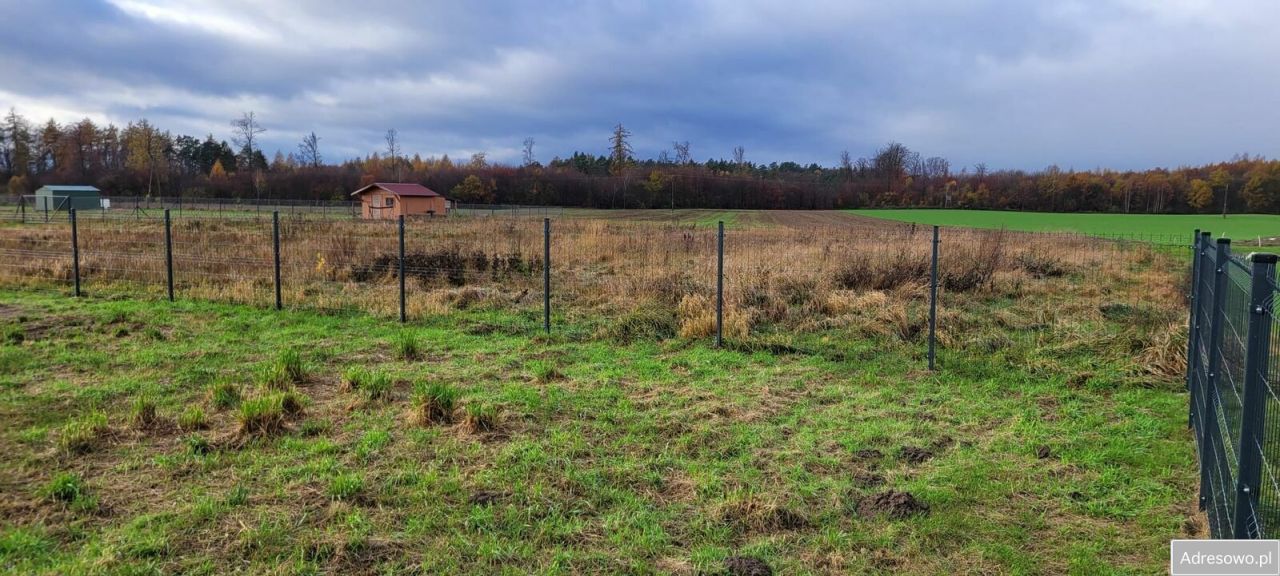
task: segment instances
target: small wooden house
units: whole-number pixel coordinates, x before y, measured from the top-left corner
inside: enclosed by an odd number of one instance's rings
[[[355,191],[350,195],[360,200],[362,217],[366,219],[396,219],[400,216],[446,216],[450,207],[450,202],[443,196],[419,184],[409,183],[372,183]]]

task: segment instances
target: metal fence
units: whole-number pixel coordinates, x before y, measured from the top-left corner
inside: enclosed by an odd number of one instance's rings
[[[1190,424],[1195,432],[1200,468],[1200,508],[1206,512],[1212,537],[1241,539],[1274,538],[1280,528],[1280,484],[1276,465],[1280,461],[1280,417],[1277,394],[1270,378],[1277,373],[1277,355],[1274,350],[1276,282],[1276,255],[1263,253],[1233,254],[1229,238],[1212,239],[1210,233],[1196,231],[1190,299],[1187,384],[1190,396]]]
[[[965,292],[989,288],[1004,273],[1010,291],[1021,283],[1057,281],[1104,305],[1129,297],[1126,306],[1107,308],[1117,314],[1140,313],[1160,326],[1181,321],[1181,311],[1168,318],[1150,313],[1153,301],[1172,301],[1181,296],[1180,276],[1168,271],[1185,263],[1186,241],[1156,236],[1099,238],[1069,233],[1017,233],[850,220],[837,225],[817,224],[802,216],[790,225],[725,227],[694,223],[578,218],[456,218],[395,221],[335,220],[274,211],[261,218],[176,218],[171,210],[118,220],[79,210],[49,221],[0,215],[0,284],[151,298],[220,301],[272,308],[359,311],[410,322],[467,309],[461,330],[512,333],[555,332],[593,337],[602,329],[623,338],[672,337],[713,339],[717,343],[740,344],[837,326],[897,336],[920,345],[920,361],[932,367],[944,361],[936,352],[969,337],[958,323],[948,330],[948,297],[956,307],[967,303]],[[859,310],[881,311],[850,319]]]

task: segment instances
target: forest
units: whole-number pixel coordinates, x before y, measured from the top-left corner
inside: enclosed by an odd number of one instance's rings
[[[1037,171],[988,169],[985,164],[956,167],[943,157],[927,156],[893,141],[855,160],[848,151],[833,152],[834,165],[750,161],[741,145],[727,158],[695,159],[690,142],[677,142],[654,158],[637,158],[631,150],[631,132],[620,124],[612,129],[603,150],[578,152],[543,163],[536,159],[534,138],[525,139],[519,164],[492,163],[483,152],[460,159],[404,154],[396,130],[387,130],[385,147],[358,158],[326,161],[321,137],[311,132],[290,151],[276,150],[269,159],[261,147],[262,123],[252,111],[230,121],[227,138],[175,134],[142,119],[120,126],[98,124],[87,118],[75,123],[33,123],[12,107],[0,122],[0,186],[11,198],[30,193],[43,184],[94,184],[110,196],[155,196],[343,200],[359,186],[376,181],[416,182],[464,203],[532,204],[603,208],[835,209],[875,207],[938,207],[1064,212],[1159,213],[1280,212],[1280,161],[1242,154],[1214,164],[1129,171],[1063,169],[1053,165]]]

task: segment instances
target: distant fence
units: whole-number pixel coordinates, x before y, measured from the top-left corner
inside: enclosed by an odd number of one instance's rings
[[[1212,537],[1243,539],[1273,538],[1280,533],[1280,424],[1280,399],[1270,378],[1279,375],[1275,315],[1277,293],[1275,255],[1259,253],[1235,255],[1228,238],[1211,239],[1209,232],[1197,233],[1194,252],[1189,329],[1187,384],[1190,395],[1190,424],[1195,431],[1200,467],[1200,508],[1206,512]]]
[[[284,218],[306,218],[355,219],[361,217],[361,203],[354,201],[305,200],[259,198],[223,198],[140,196],[104,196],[98,208],[77,207],[81,218],[97,218],[136,219],[160,217],[165,210],[169,210],[171,218],[212,218],[235,219],[253,218],[268,219],[277,211]],[[17,197],[0,196],[0,209],[8,213],[6,219],[13,217],[34,221],[56,219],[66,220],[68,214],[64,196],[53,203],[41,202],[33,195]],[[559,207],[501,204],[476,204],[454,203],[449,215],[475,217],[560,217],[564,209]]]

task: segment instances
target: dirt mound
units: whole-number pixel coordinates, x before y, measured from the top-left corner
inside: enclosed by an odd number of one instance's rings
[[[772,568],[762,560],[754,557],[746,556],[736,556],[725,559],[726,573],[730,576],[772,576],[773,572]]]
[[[901,492],[891,490],[863,498],[858,505],[858,512],[860,516],[867,517],[882,515],[895,519],[901,519],[928,512],[928,506],[907,492]]]
[[[503,493],[497,491],[482,490],[472,493],[467,502],[472,505],[490,505],[496,503],[504,497]]]
[[[932,450],[926,448],[907,445],[901,448],[899,456],[902,460],[911,464],[919,464],[927,461],[933,458],[935,454]]]

